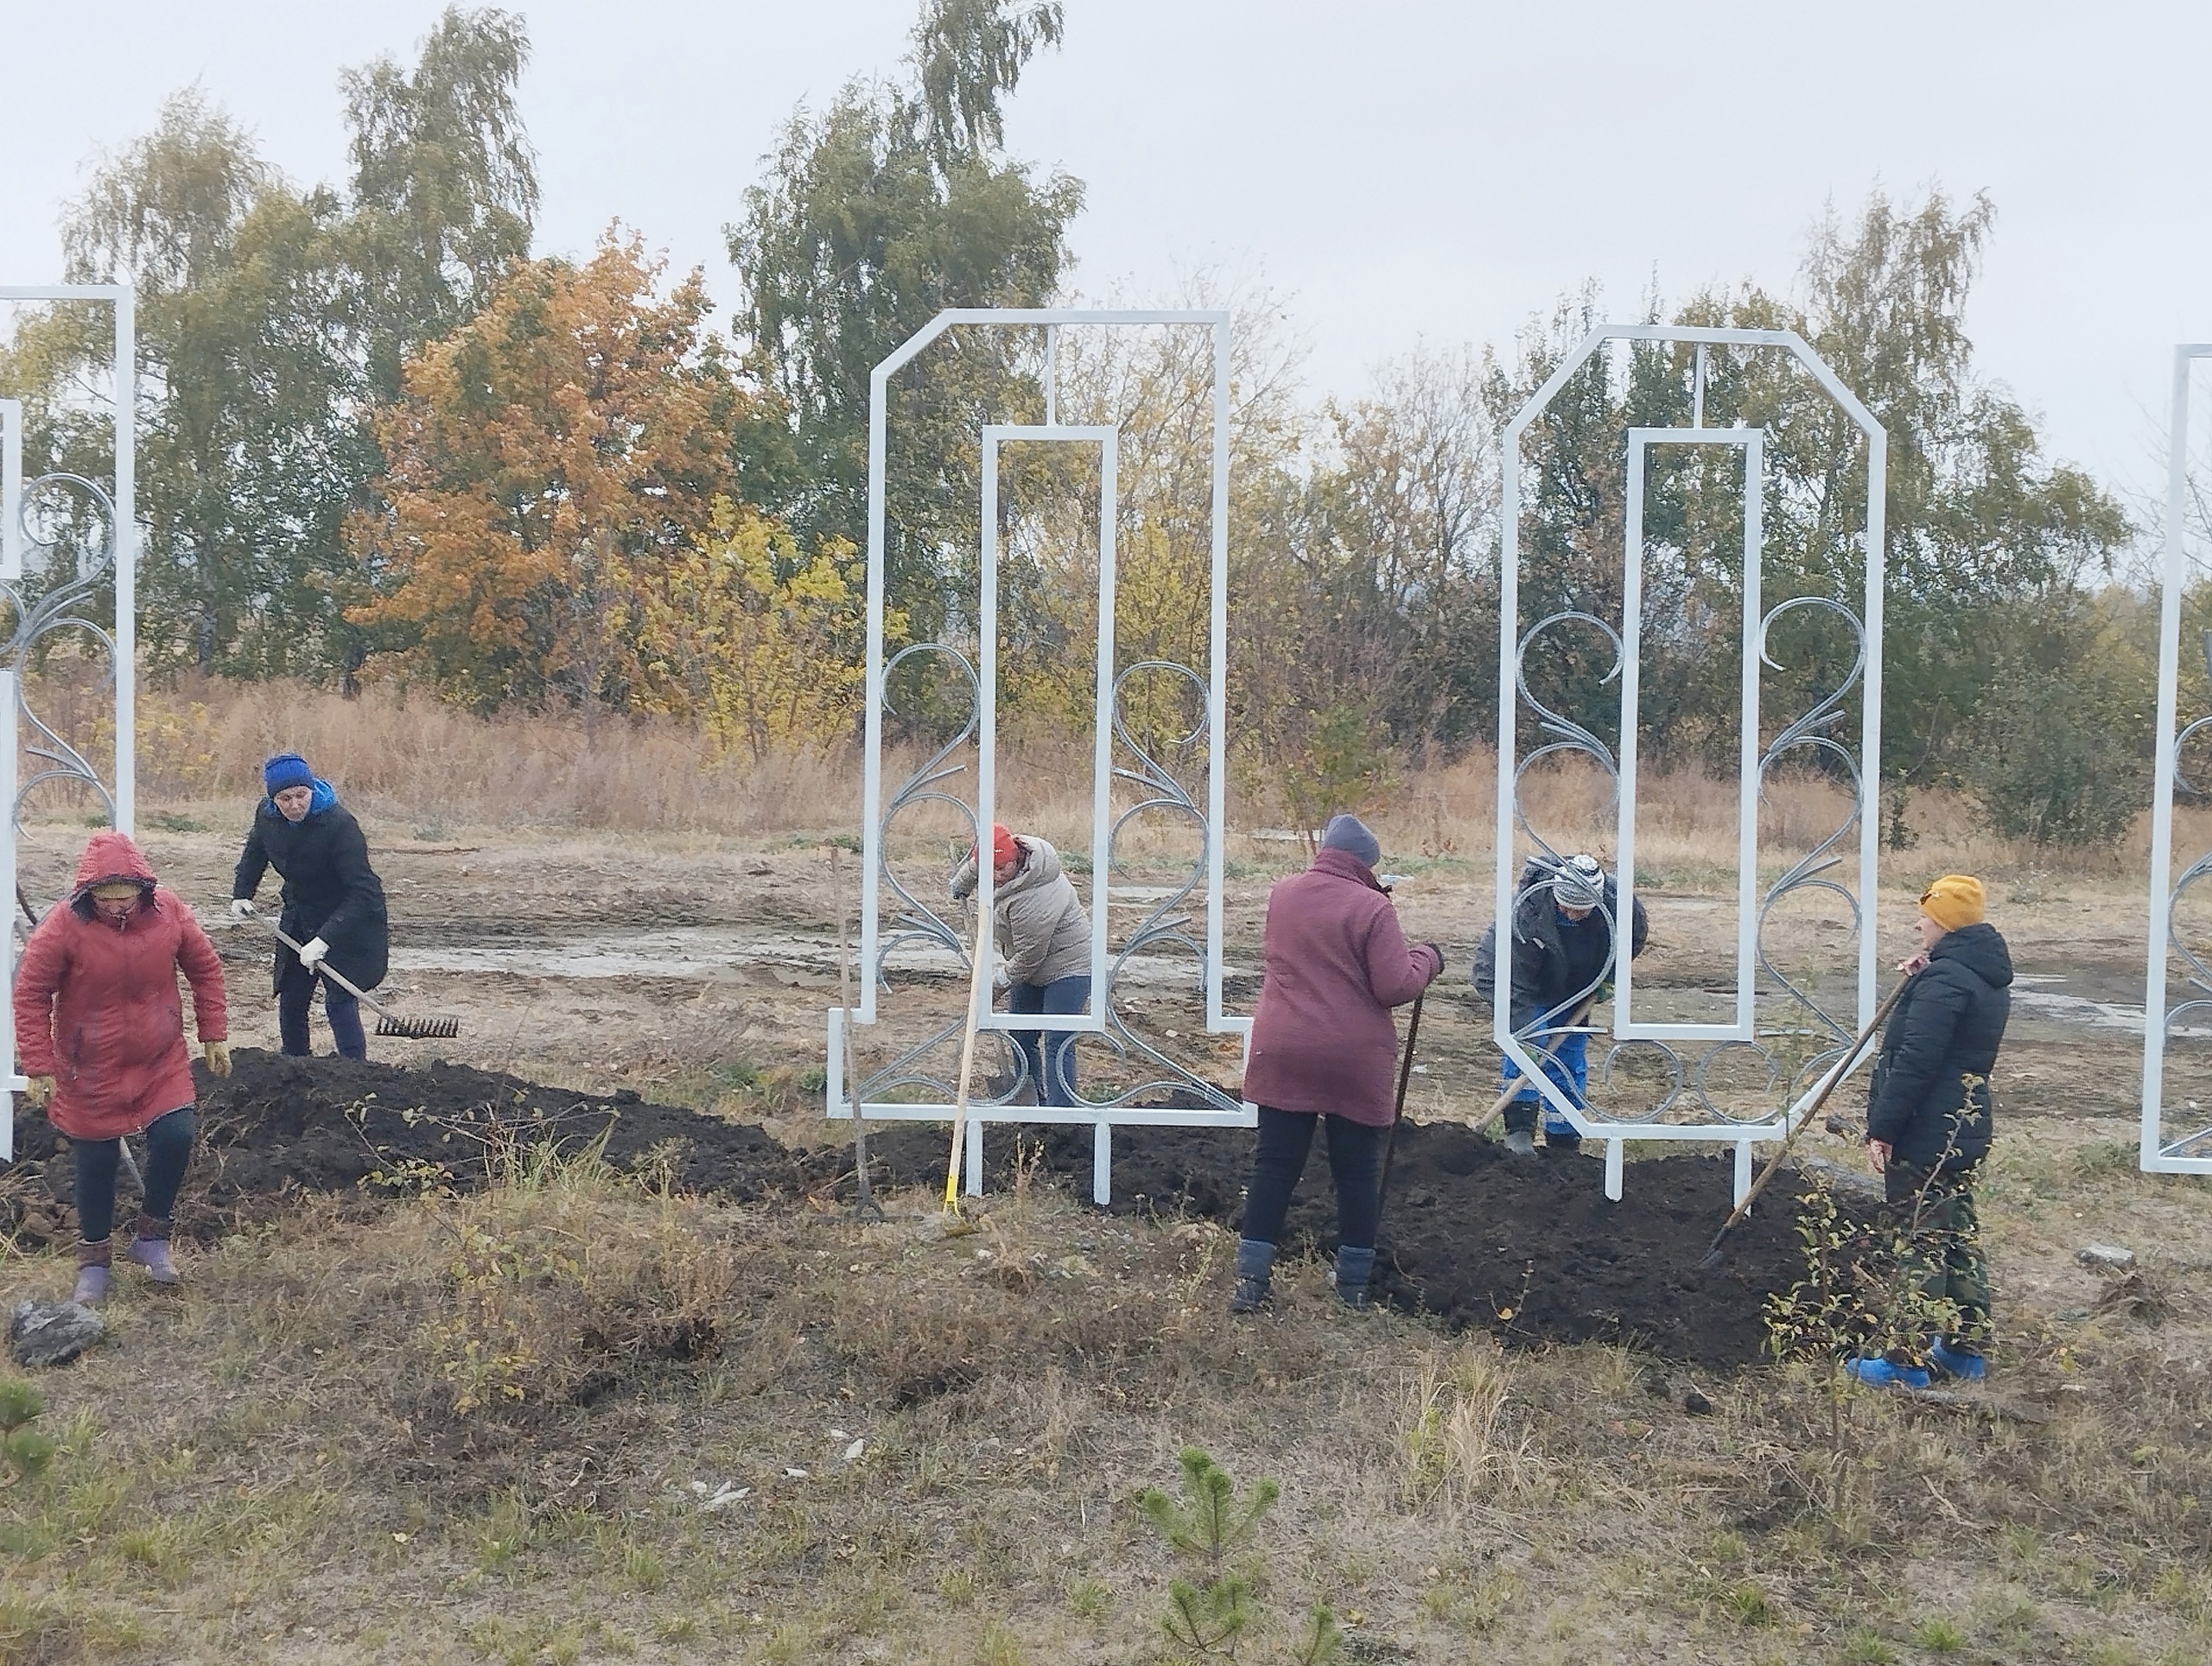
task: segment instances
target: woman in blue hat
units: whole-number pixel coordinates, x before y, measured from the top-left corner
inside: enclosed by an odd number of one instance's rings
[[[264,771],[265,790],[234,876],[232,913],[242,920],[256,915],[253,899],[265,871],[273,865],[283,881],[281,929],[302,947],[297,954],[280,944],[275,954],[274,978],[283,1054],[302,1056],[310,1053],[308,1014],[316,983],[324,982],[325,1012],[340,1055],[365,1059],[367,1046],[356,999],[321,976],[332,970],[363,990],[375,988],[388,971],[388,925],[384,889],[372,868],[365,834],[328,783],[315,777],[303,756],[286,752],[269,759]]]

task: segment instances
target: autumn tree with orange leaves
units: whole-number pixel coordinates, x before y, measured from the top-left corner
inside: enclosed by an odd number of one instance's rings
[[[405,645],[397,658],[448,698],[480,709],[560,699],[591,714],[686,707],[682,672],[645,645],[656,601],[716,528],[716,506],[732,489],[731,431],[746,403],[702,324],[709,303],[696,271],[664,299],[656,293],[662,264],[610,235],[586,265],[548,258],[518,265],[476,317],[407,363],[403,398],[380,414],[377,434],[389,464],[377,510],[353,518],[348,540],[372,572],[378,595],[350,613],[352,621]]]

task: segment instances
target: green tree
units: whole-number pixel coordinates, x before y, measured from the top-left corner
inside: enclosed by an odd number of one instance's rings
[[[1083,202],[1081,183],[1058,171],[1042,177],[1002,155],[1001,105],[1033,53],[1060,38],[1058,3],[1010,10],[999,0],[931,0],[915,34],[910,85],[849,84],[823,115],[797,112],[727,239],[746,295],[740,315],[756,371],[771,396],[741,438],[745,496],[773,510],[807,543],[829,536],[865,545],[869,378],[874,366],[945,307],[1043,305],[1055,295],[1068,262],[1065,228]],[[1022,371],[1022,344],[971,334],[929,352],[895,382],[892,410],[889,498],[893,597],[927,632],[941,626],[947,584],[972,573],[978,507],[976,429],[981,421],[1033,413],[1033,383]]]
[[[2082,471],[2047,459],[2030,415],[1977,377],[1962,313],[1995,217],[1986,198],[1956,208],[1939,190],[1909,209],[1878,193],[1849,226],[1831,214],[1817,229],[1803,270],[1802,308],[1755,289],[1696,296],[1674,313],[1679,323],[1796,330],[1871,410],[1887,432],[1884,775],[1893,789],[1952,784],[1976,791],[1997,819],[2053,744],[2063,713],[2086,747],[2096,712],[2123,711],[2135,697],[2109,663],[2098,669],[2094,699],[2044,699],[2106,633],[2089,626],[2092,588],[2111,572],[2133,530],[2122,506]],[[1741,462],[1672,447],[1652,453],[1646,486],[1643,745],[1662,758],[1727,765],[1735,748],[1735,649],[1742,626]],[[1522,625],[1568,605],[1617,621],[1624,521],[1622,429],[1689,422],[1698,356],[1688,344],[1637,345],[1622,356],[1593,356],[1531,429],[1522,461],[1532,480],[1522,531]],[[1705,355],[1704,420],[1709,427],[1748,423],[1767,432],[1763,605],[1800,593],[1828,596],[1859,613],[1866,567],[1867,447],[1849,418],[1789,356],[1770,349],[1713,347]],[[1764,684],[1767,736],[1847,676],[1853,646],[1834,616],[1801,610],[1777,624]],[[1602,711],[1611,648],[1589,633],[1529,666],[1537,696],[1568,713]],[[1492,381],[1492,407],[1502,423],[1550,372],[1594,315],[1586,298],[1525,337],[1520,365]],[[2108,819],[2080,805],[2032,812],[2037,837],[2076,840]],[[2081,792],[2133,794],[2136,770],[2111,758],[2082,778]]]
[[[352,175],[347,245],[369,389],[379,404],[399,397],[404,360],[427,342],[442,338],[477,313],[509,266],[528,257],[539,193],[534,159],[515,95],[530,51],[526,25],[520,15],[489,8],[468,13],[450,6],[423,44],[411,76],[389,56],[344,76]]]
[[[346,79],[353,167],[350,192],[296,189],[257,155],[249,136],[194,89],[169,99],[152,132],[103,162],[63,219],[69,278],[135,283],[138,306],[142,641],[154,669],[194,664],[232,676],[353,675],[372,644],[345,613],[368,595],[364,573],[345,550],[341,527],[383,466],[371,426],[374,407],[397,396],[403,358],[473,315],[505,268],[526,253],[537,188],[512,94],[527,49],[520,22],[505,13],[447,11],[410,75],[386,60]],[[112,474],[111,429],[103,395],[108,335],[98,309],[60,306],[30,317],[0,359],[0,382],[27,399],[33,470],[67,469],[96,480]],[[77,505],[65,559],[92,533]]]

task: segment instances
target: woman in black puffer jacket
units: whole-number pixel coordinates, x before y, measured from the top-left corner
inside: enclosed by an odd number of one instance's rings
[[[365,1059],[366,1043],[356,999],[320,976],[332,970],[365,991],[382,982],[388,968],[388,926],[384,888],[370,865],[366,839],[358,822],[297,753],[271,757],[264,767],[267,796],[258,808],[234,876],[232,912],[242,919],[255,915],[253,897],[268,868],[273,865],[283,881],[281,929],[302,947],[300,954],[278,944],[273,966],[283,1052],[301,1057],[310,1052],[308,1013],[316,984],[324,982],[325,1012],[340,1055]]]
[[[1923,951],[1902,966],[1910,978],[1888,1022],[1870,1087],[1866,1146],[1894,1216],[1904,1231],[1910,1282],[1923,1300],[1955,1313],[1950,1335],[1932,1338],[1923,1358],[1917,1350],[1851,1362],[1851,1370],[1863,1381],[1924,1387],[1938,1374],[1971,1379],[1982,1378],[1991,1315],[1986,1265],[1980,1245],[1971,1186],[1993,1139],[1991,1078],[2009,1015],[2012,966],[2004,938],[1985,921],[1984,887],[1972,876],[1953,874],[1937,880],[1923,896],[1916,924]]]

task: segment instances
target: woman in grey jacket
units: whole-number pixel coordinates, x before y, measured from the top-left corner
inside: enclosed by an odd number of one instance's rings
[[[1001,977],[1011,1014],[1077,1014],[1086,1008],[1090,991],[1090,921],[1052,844],[1033,835],[1014,836],[1002,824],[993,825],[995,936],[1006,963]],[[1077,1074],[1073,1033],[1052,1031],[1050,1045],[1042,1045],[1043,1031],[1012,1032],[1043,1106],[1075,1106]],[[952,895],[963,899],[977,887],[977,861],[973,851],[952,880]]]

